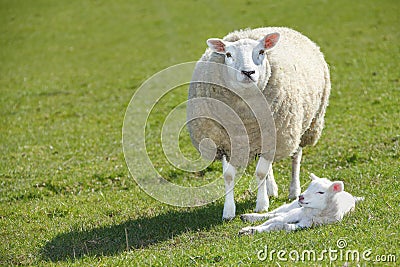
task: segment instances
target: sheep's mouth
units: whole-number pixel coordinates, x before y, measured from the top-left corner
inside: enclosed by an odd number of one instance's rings
[[[245,74],[245,78],[241,81],[244,83],[251,83],[251,82],[255,83],[256,82],[254,78],[250,76],[246,75]]]

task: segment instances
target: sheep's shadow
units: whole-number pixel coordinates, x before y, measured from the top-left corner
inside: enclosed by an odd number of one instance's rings
[[[87,256],[115,255],[123,252],[128,249],[142,249],[154,244],[165,241],[188,231],[208,230],[217,225],[223,223],[221,218],[222,206],[219,204],[211,204],[204,207],[190,209],[182,211],[172,211],[153,217],[146,217],[133,220],[129,220],[121,224],[108,226],[86,230],[73,230],[69,232],[60,234],[44,245],[41,250],[41,254],[44,260],[53,262],[71,260],[75,260]],[[237,204],[238,210],[245,210],[251,207],[251,201]]]

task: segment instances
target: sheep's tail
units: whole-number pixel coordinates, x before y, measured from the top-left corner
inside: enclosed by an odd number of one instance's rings
[[[354,197],[354,199],[356,203],[364,200],[364,197]]]

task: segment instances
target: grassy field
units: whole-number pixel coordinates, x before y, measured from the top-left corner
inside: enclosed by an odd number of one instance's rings
[[[0,265],[121,266],[149,265],[154,266],[228,266],[232,265],[277,266],[343,265],[346,260],[342,257],[330,263],[329,258],[294,262],[287,257],[290,251],[295,251],[337,249],[337,240],[344,239],[348,244],[343,250],[371,251],[369,262],[360,258],[360,264],[395,266],[393,254],[399,264],[400,180],[400,104],[400,5],[397,0],[365,1],[288,1],[88,1],[0,0],[0,183]],[[125,164],[121,141],[121,131],[126,107],[135,90],[151,75],[171,65],[197,60],[206,48],[205,39],[212,37],[221,37],[234,29],[272,25],[287,26],[304,33],[321,46],[331,69],[332,92],[326,118],[326,128],[317,146],[305,149],[302,168],[302,189],[307,187],[309,173],[345,181],[347,191],[366,198],[352,214],[337,224],[291,233],[282,232],[240,237],[236,234],[245,224],[238,218],[230,222],[221,222],[223,198],[209,205],[195,208],[177,208],[160,203],[143,192],[131,176]],[[190,183],[193,177],[200,184],[221,175],[219,162],[212,164],[206,173],[195,174],[171,170],[156,158],[160,151],[158,129],[165,112],[186,99],[186,88],[179,88],[169,96],[169,101],[161,101],[150,120],[148,148],[154,160],[169,179],[184,184]],[[238,214],[249,212],[255,207],[255,193],[250,189],[254,164],[248,168],[235,193]],[[287,200],[290,172],[290,160],[275,163],[275,174],[280,192],[279,198],[271,200],[271,208],[277,207]],[[269,250],[286,250],[286,261],[275,258],[262,261],[256,255],[267,246]],[[189,139],[183,135],[181,146],[188,154],[193,153]],[[349,266],[355,266],[357,261],[350,260]]]

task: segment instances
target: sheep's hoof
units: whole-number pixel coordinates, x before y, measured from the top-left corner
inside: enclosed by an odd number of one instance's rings
[[[269,208],[269,202],[267,203],[257,205],[256,203],[256,207],[254,211],[256,213],[267,212]]]
[[[225,221],[230,221],[234,219],[236,214],[236,208],[234,203],[226,202],[224,206],[222,218]]]
[[[301,192],[300,188],[290,188],[289,193],[289,200],[293,200],[297,199],[297,198],[301,193]]]
[[[234,219],[235,217],[235,212],[231,213],[225,213],[224,211],[222,218],[223,221],[230,221]]]
[[[277,198],[278,196],[278,189],[277,187],[275,188],[271,188],[273,189],[267,188],[267,192],[268,196],[271,196]]]
[[[224,209],[224,212],[222,214],[222,220],[227,221],[233,221],[231,220],[235,219],[235,209],[231,210],[233,209],[227,209],[229,210]]]
[[[235,217],[236,216],[230,217],[224,217],[223,215],[222,220],[228,222],[232,221]]]

